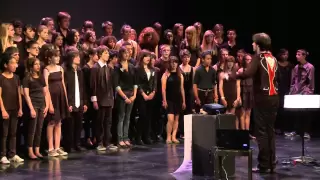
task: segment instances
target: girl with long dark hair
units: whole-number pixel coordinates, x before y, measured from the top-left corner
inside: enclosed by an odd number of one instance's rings
[[[219,92],[221,96],[221,101],[223,105],[227,108],[226,113],[231,114],[235,114],[235,108],[239,106],[241,102],[240,91],[240,80],[237,80],[235,75],[237,70],[235,64],[235,58],[232,56],[228,56],[228,58],[226,59],[223,72],[219,74]],[[239,127],[239,119],[237,119],[236,126],[237,130]]]
[[[66,51],[72,47],[74,47],[79,50],[81,49],[81,46],[79,42],[80,40],[80,36],[79,32],[75,29],[71,29],[73,30],[69,31],[66,37],[66,41],[65,50]]]
[[[181,73],[178,64],[179,61],[177,57],[173,56],[171,56],[169,60],[169,67],[167,70],[163,75],[161,80],[162,86],[162,94],[163,106],[167,111],[167,117],[168,121],[167,124],[167,138],[166,142],[167,144],[176,143],[181,143],[177,140],[177,136],[176,138],[179,122],[179,116],[182,110],[184,110],[186,106],[185,102],[184,81],[183,75]]]
[[[53,44],[54,48],[60,51],[60,55],[63,56],[65,55],[65,53],[63,45],[63,37],[60,33],[56,32],[53,32],[52,35],[51,43]]]
[[[138,127],[137,136],[138,141],[142,140],[146,144],[151,144],[150,137],[150,133],[151,121],[153,112],[154,102],[153,100],[155,96],[157,86],[156,82],[157,80],[155,71],[151,64],[151,54],[149,51],[143,50],[138,54],[138,64],[136,67],[136,75],[138,88],[137,102],[139,113]]]
[[[49,108],[50,100],[49,93],[43,76],[41,75],[40,60],[34,57],[27,59],[26,64],[26,75],[23,80],[23,84],[24,97],[29,108],[30,112],[30,119],[28,123],[28,155],[30,159],[34,159],[43,158],[40,152],[40,145],[41,135],[43,124],[44,119],[46,116]]]

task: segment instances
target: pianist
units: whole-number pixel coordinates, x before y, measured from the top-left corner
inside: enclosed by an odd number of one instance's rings
[[[290,95],[310,95],[314,94],[314,90],[315,84],[314,74],[315,70],[313,65],[306,60],[308,53],[305,49],[301,49],[296,52],[296,58],[298,62],[298,63],[295,67],[292,72],[292,75],[290,91]],[[311,122],[311,118],[307,111],[303,112],[299,111],[301,112],[297,112],[296,118],[294,119],[295,129],[298,133],[305,132],[304,134],[304,138],[310,138],[310,136],[308,132],[310,132]],[[289,133],[284,134],[287,136],[296,136],[297,132],[293,132]],[[300,119],[302,117],[303,121]]]

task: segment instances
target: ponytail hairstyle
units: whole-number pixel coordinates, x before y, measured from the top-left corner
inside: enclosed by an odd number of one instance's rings
[[[59,57],[60,55],[59,50],[53,49],[49,49],[45,51],[44,54],[44,64],[46,65],[50,65],[52,62],[51,61],[53,57],[57,57],[57,56]]]
[[[44,44],[41,48],[38,56],[40,61],[44,63],[46,66],[47,64],[45,63],[46,59],[46,55],[47,51],[54,49],[54,45],[52,44],[46,43],[48,44]]]

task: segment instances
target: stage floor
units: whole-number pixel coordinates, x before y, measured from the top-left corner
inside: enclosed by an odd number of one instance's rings
[[[158,144],[147,147],[141,146],[133,148],[129,150],[123,150],[116,152],[97,153],[96,151],[88,151],[81,153],[74,153],[69,155],[67,159],[59,158],[52,158],[41,161],[26,161],[23,165],[13,164],[8,166],[0,165],[0,179],[11,180],[43,180],[47,179],[54,180],[82,180],[86,179],[99,180],[151,180],[171,180],[207,179],[209,178],[192,177],[191,172],[187,172],[175,177],[170,174],[176,170],[181,165],[183,158],[183,144],[179,145],[173,145]],[[292,139],[286,139],[282,137],[277,137],[277,154],[279,161],[275,174],[271,175],[260,175],[254,174],[252,179],[256,180],[260,179],[277,180],[284,179],[289,180],[320,179],[320,168],[312,167],[308,167],[300,165],[281,165],[282,160],[292,156],[299,156],[301,153],[301,147],[300,138]],[[236,160],[236,177],[231,179],[247,179],[247,157],[238,157]],[[306,141],[307,153],[315,158],[320,160],[320,154],[319,150],[320,144],[320,139],[313,139],[307,142]],[[254,160],[257,153],[255,149],[254,156]],[[255,144],[253,143],[254,148],[256,148]]]

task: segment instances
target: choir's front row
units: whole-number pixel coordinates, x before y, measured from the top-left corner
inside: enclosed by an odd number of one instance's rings
[[[32,42],[28,46],[29,58],[24,63],[19,63],[16,50],[8,50],[1,57],[0,94],[0,103],[2,115],[1,124],[1,158],[0,163],[9,165],[10,161],[19,162],[25,161],[16,154],[17,125],[19,119],[23,119],[24,123],[27,127],[26,144],[28,148],[28,155],[31,160],[44,158],[40,150],[43,140],[47,141],[46,149],[49,157],[64,156],[73,150],[81,151],[80,142],[83,115],[93,121],[89,129],[92,133],[92,137],[85,135],[95,145],[97,150],[102,151],[109,149],[125,148],[132,146],[128,136],[131,111],[135,105],[139,112],[139,120],[135,125],[136,131],[134,139],[137,144],[150,144],[151,126],[154,126],[154,114],[161,114],[154,107],[161,107],[161,103],[167,110],[168,117],[167,132],[167,143],[178,143],[177,134],[179,115],[186,106],[185,100],[183,76],[179,69],[177,57],[166,58],[168,66],[164,70],[161,82],[160,81],[160,70],[154,66],[156,57],[153,53],[143,50],[140,53],[135,66],[129,62],[130,58],[129,53],[124,45],[118,52],[108,50],[106,46],[101,46],[96,49],[91,49],[86,53],[87,61],[84,67],[80,68],[81,60],[79,51],[71,49],[64,58],[61,66],[59,50],[44,46],[45,51],[36,58],[39,52],[33,53]],[[116,129],[117,141],[116,146],[111,143],[112,114],[117,118]],[[16,70],[25,69],[22,79]],[[62,136],[63,148],[60,147],[60,140]],[[87,126],[84,131],[89,131]],[[161,96],[164,97],[161,102]],[[46,128],[43,124],[47,124]]]

